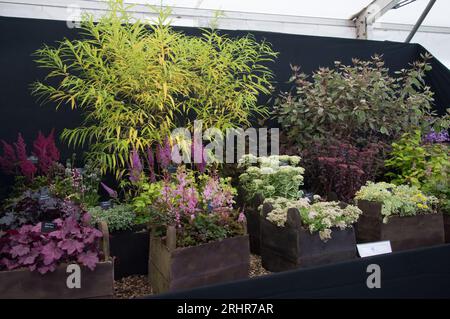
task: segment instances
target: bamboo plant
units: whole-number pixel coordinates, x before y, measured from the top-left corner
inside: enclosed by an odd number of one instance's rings
[[[81,38],[73,40],[65,39],[54,46],[46,45],[35,53],[38,66],[48,71],[46,78],[33,84],[32,91],[42,102],[53,102],[56,106],[82,110],[84,118],[82,125],[72,129],[65,129],[61,136],[70,146],[88,146],[87,158],[95,162],[103,172],[114,172],[119,177],[123,173],[132,150],[143,152],[149,147],[166,139],[173,128],[181,126],[191,128],[194,119],[203,121],[203,128],[215,127],[221,130],[238,126],[248,126],[252,116],[267,115],[267,108],[258,104],[258,94],[270,94],[273,75],[267,65],[277,56],[268,42],[258,42],[250,35],[233,39],[214,30],[204,30],[199,37],[188,36],[170,27],[170,10],[160,9],[156,23],[134,19],[121,0],[111,1],[108,13],[95,22],[92,15],[84,14],[81,25]]]

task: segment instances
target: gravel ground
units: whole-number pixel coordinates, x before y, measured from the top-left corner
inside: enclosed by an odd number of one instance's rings
[[[148,281],[148,276],[136,275],[123,278],[115,282],[115,298],[122,299],[127,299],[139,297],[148,295],[152,294],[151,286]],[[261,264],[261,258],[255,255],[251,255],[250,260],[250,266],[249,277],[252,278],[269,274],[270,272],[264,269]]]

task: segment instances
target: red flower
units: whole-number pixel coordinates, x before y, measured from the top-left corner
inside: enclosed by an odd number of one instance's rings
[[[0,156],[0,169],[6,174],[14,174],[15,170],[18,160],[14,149],[13,146],[2,140],[3,148],[3,156]]]

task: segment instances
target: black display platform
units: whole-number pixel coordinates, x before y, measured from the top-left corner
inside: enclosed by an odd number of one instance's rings
[[[195,289],[187,291],[150,296],[147,298],[165,299],[184,299],[188,298],[197,299],[258,298],[281,298],[285,299],[294,298],[450,298],[450,244],[445,245],[378,256],[347,262],[307,269],[302,269],[270,275],[252,279]],[[378,264],[381,269],[381,288],[368,289],[366,282],[369,275],[366,268],[371,264]]]

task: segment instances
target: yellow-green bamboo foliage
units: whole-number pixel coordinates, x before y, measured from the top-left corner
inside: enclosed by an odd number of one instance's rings
[[[186,35],[171,28],[168,21],[169,11],[160,11],[158,19],[154,25],[141,21],[133,21],[122,1],[110,1],[110,11],[95,24],[91,15],[84,15],[81,29],[82,37],[76,40],[63,40],[55,46],[45,46],[36,52],[38,66],[48,70],[48,75],[44,80],[33,84],[33,92],[45,102],[49,101],[83,111],[84,121],[81,127],[64,130],[61,137],[71,145],[80,146],[89,144],[87,156],[100,166],[104,172],[111,171],[120,174],[127,165],[129,154],[133,148],[143,152],[148,146],[165,139],[173,128],[180,126],[190,127],[193,119],[202,120],[204,128],[216,127],[222,130],[231,127],[248,125],[251,116],[266,116],[266,107],[257,105],[257,95],[270,93],[270,82],[273,76],[266,64],[275,58],[276,54],[266,42],[259,43],[251,36],[231,38],[213,31],[204,30],[202,36],[196,37]]]

